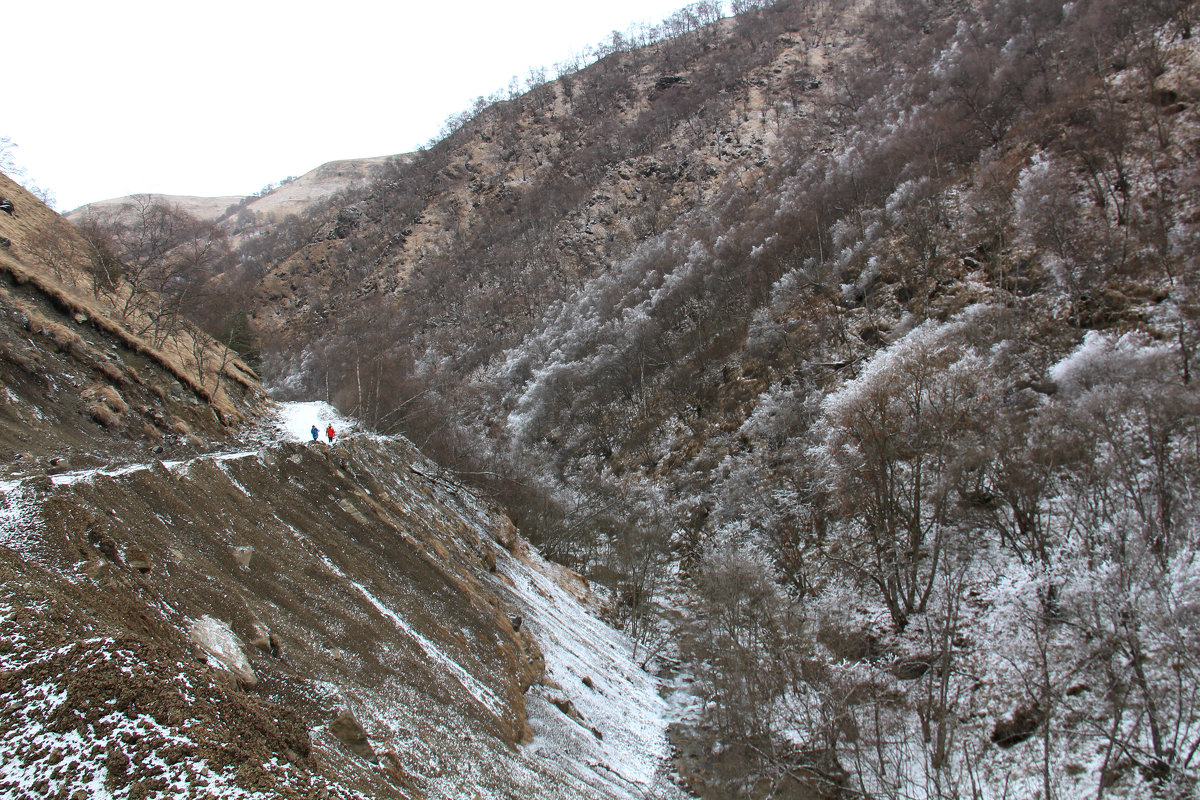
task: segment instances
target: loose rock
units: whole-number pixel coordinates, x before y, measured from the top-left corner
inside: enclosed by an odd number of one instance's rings
[[[255,549],[251,546],[235,546],[233,549],[233,558],[236,564],[245,569],[249,568]]]
[[[342,709],[337,716],[329,725],[329,731],[352,752],[373,762],[377,762],[377,757],[371,745],[366,732],[350,710]]]

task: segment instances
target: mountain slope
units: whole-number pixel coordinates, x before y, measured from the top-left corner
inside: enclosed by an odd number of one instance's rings
[[[344,431],[335,447],[296,441],[180,462],[14,481],[3,486],[4,683],[3,796],[88,789],[95,796],[170,796],[204,787],[217,796],[305,797],[323,785],[331,797],[525,797],[630,797],[653,782],[665,745],[662,707],[651,679],[629,661],[629,643],[597,621],[582,604],[590,596],[584,584],[532,554],[506,521],[442,475],[406,442]]]
[[[1194,373],[1200,338],[1200,112],[1196,2],[987,0],[743,2],[737,19],[715,20],[714,3],[691,6],[692,22],[613,42],[597,63],[518,96],[481,104],[442,143],[384,170],[377,181],[243,245],[225,280],[241,288],[266,350],[265,369],[277,393],[326,397],[379,429],[403,431],[455,475],[486,488],[545,552],[603,584],[613,617],[645,647],[675,654],[705,703],[673,732],[689,785],[704,797],[1192,797],[1200,784],[1200,584],[1197,580],[1200,408]]]
[[[633,662],[631,642],[599,620],[600,604],[581,578],[541,560],[504,517],[401,439],[362,434],[323,403],[278,408],[237,356],[180,320],[167,325],[153,293],[138,296],[100,240],[72,226],[1,175],[0,193],[13,200],[16,214],[0,216],[0,373],[5,389],[0,419],[6,473],[0,483],[0,797],[393,797],[397,798],[640,797],[645,790],[676,796],[665,776],[667,710],[655,680]],[[309,441],[308,427],[336,425],[337,445]]]
[[[277,391],[319,392],[376,426],[401,429],[447,466],[492,490],[544,551],[606,584],[618,619],[646,644],[677,643],[708,702],[691,730],[697,790],[713,797],[855,792],[873,796],[1190,796],[1198,784],[1196,559],[1198,272],[1200,186],[1195,159],[1200,91],[1194,2],[779,2],[645,46],[618,46],[591,67],[478,111],[455,134],[371,187],[323,211],[295,252],[262,263],[254,310]],[[686,614],[659,615],[672,590],[673,567],[682,567]]]
[[[14,201],[15,216],[0,215],[0,235],[10,242],[0,252],[0,374],[6,390],[0,413],[0,445],[8,471],[45,470],[51,460],[86,466],[153,447],[163,454],[184,454],[229,441],[236,427],[258,416],[268,401],[256,375],[233,354],[181,320],[166,317],[156,329],[128,303],[129,293],[114,276],[117,271],[80,232],[11,180],[0,174],[0,194]],[[112,274],[97,271],[102,263],[109,263]]]

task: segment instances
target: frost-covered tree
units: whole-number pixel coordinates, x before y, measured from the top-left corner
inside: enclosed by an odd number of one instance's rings
[[[715,723],[724,735],[736,740],[759,737],[772,732],[772,707],[785,691],[789,662],[787,647],[792,621],[789,598],[780,588],[769,559],[750,543],[725,540],[709,546],[695,568],[692,611],[695,619],[685,642],[689,655],[700,666],[700,676],[707,696],[721,699],[712,708]]]
[[[826,552],[830,562],[872,591],[886,606],[894,627],[902,631],[912,614],[924,612],[940,573],[968,544],[960,539],[955,517],[956,473],[972,467],[977,439],[992,398],[980,388],[986,362],[966,344],[966,330],[986,314],[983,310],[951,324],[925,323],[872,358],[856,378],[825,399],[815,432],[819,440],[812,453],[824,491],[830,522]]]

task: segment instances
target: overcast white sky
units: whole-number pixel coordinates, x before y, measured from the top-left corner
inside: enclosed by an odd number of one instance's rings
[[[0,93],[0,134],[16,143],[15,160],[33,181],[53,192],[62,212],[93,201],[142,192],[211,196],[251,194],[270,182],[303,173],[329,160],[409,152],[433,138],[448,115],[467,108],[475,97],[503,89],[514,74],[524,80],[530,68],[558,63],[636,22],[658,23],[689,0],[535,0],[432,2],[349,0],[109,0],[19,0],[4,4],[3,89]]]

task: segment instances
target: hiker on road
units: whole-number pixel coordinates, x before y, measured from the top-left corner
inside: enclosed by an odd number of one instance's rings
[[[311,429],[311,435],[314,442],[319,439],[319,430],[316,424],[314,424]]]
[[[333,426],[330,423],[325,432],[329,442],[331,444],[333,443],[335,435],[335,431]]]

